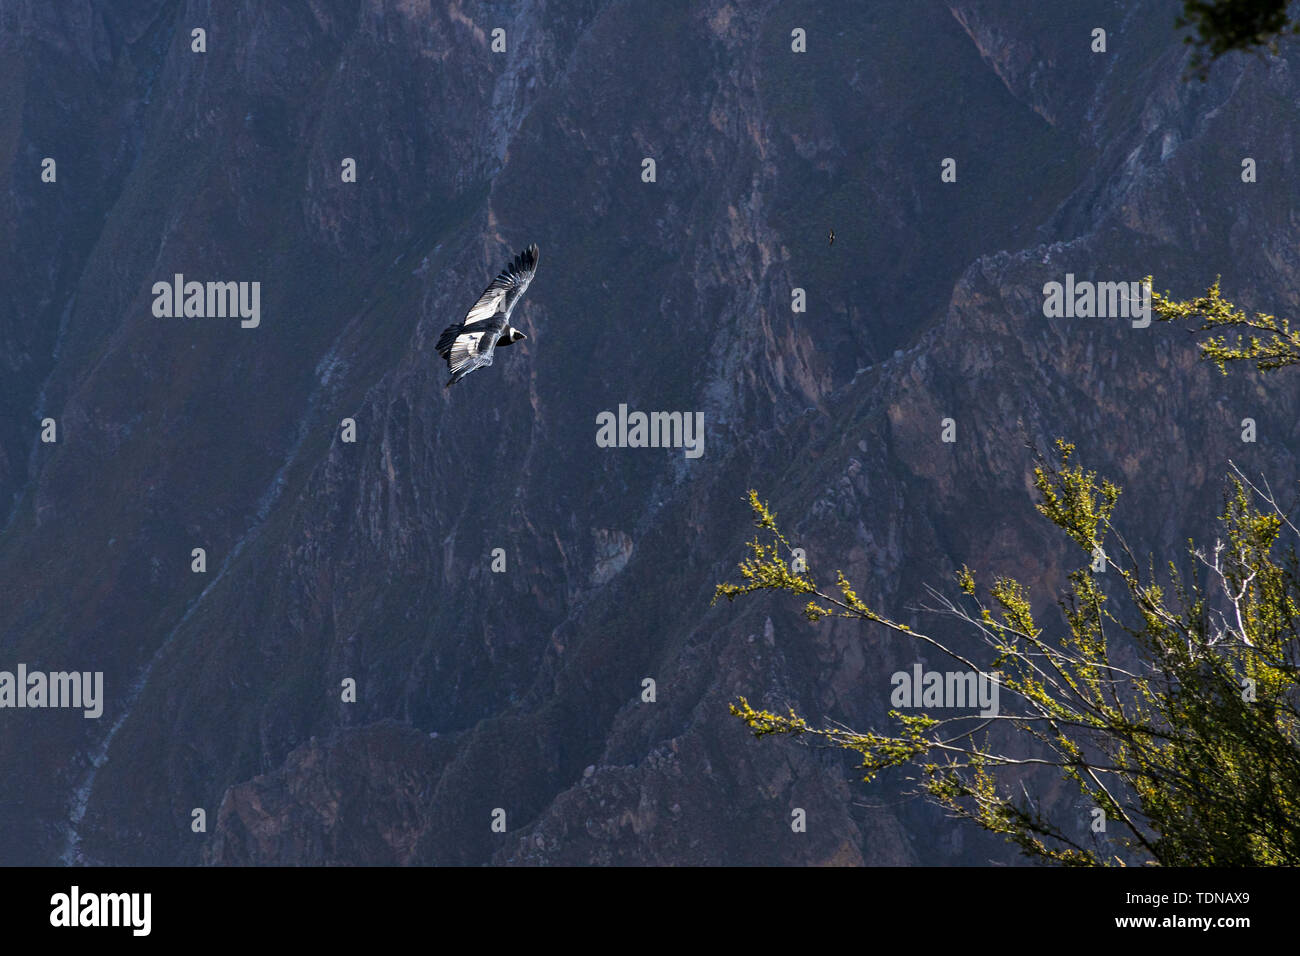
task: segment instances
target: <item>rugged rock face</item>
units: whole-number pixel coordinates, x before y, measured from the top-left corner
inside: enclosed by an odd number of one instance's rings
[[[1161,287],[1196,293],[1219,272],[1230,298],[1285,315],[1300,309],[1293,203],[1296,57],[1225,60],[1205,85],[1183,82],[1175,2],[1053,4],[956,0],[921,15],[913,4],[528,2],[509,12],[469,4],[328,0],[299,5],[85,2],[78,5],[15,4],[0,10],[1,251],[0,380],[0,665],[105,671],[106,715],[97,721],[59,711],[0,711],[0,855],[9,863],[962,863],[1017,860],[1012,849],[955,827],[896,776],[865,787],[840,758],[786,741],[753,741],[725,708],[735,695],[861,726],[885,720],[890,674],[924,657],[895,639],[834,623],[810,627],[782,600],[709,608],[751,533],[742,492],[760,488],[818,569],[844,568],[868,599],[902,613],[959,565],[1021,576],[1047,609],[1068,568],[1066,549],[1033,512],[1024,442],[1069,437],[1089,464],[1122,482],[1129,538],[1164,556],[1208,530],[1228,457],[1281,486],[1296,480],[1296,377],[1222,376],[1198,363],[1187,335],[1108,319],[1044,319],[1044,281],[1156,277]],[[514,321],[530,338],[449,392],[431,345],[513,251],[534,240],[542,248],[539,273]],[[173,277],[262,282],[262,323],[154,317],[151,286]],[[706,450],[597,448],[595,417],[617,407],[705,412]],[[36,440],[44,416],[58,420],[58,443]],[[792,28],[808,30],[808,54],[790,52]],[[343,157],[357,158],[358,183],[339,181]],[[1240,442],[1243,417],[1258,421],[1259,443]],[[1244,156],[1258,161],[1259,183],[1240,182]],[[938,441],[943,417],[957,421],[957,443]],[[1089,50],[1095,26],[1108,30],[1108,53]],[[44,156],[58,160],[57,183],[40,182]],[[957,183],[938,177],[945,156],[958,159]],[[790,832],[794,807],[808,812],[808,833]],[[207,573],[190,572],[194,547],[207,549]],[[506,29],[507,53],[490,52],[493,28]],[[791,313],[794,287],[807,290],[808,312]],[[190,51],[193,28],[207,30],[207,53]],[[642,158],[657,160],[657,182],[641,182]],[[206,809],[207,833],[191,831],[193,809]]]

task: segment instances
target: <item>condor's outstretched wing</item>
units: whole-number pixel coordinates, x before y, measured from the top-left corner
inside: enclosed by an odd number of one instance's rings
[[[513,260],[491,283],[467,313],[463,322],[448,327],[441,335],[435,347],[438,352],[447,362],[453,377],[448,383],[447,388],[473,370],[491,365],[493,352],[501,334],[507,325],[511,313],[531,281],[536,269],[539,251],[537,245],[530,245]]]

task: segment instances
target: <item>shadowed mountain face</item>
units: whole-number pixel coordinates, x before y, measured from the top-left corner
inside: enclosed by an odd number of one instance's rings
[[[1224,59],[1206,84],[1184,82],[1176,2],[740,3],[529,2],[516,5],[325,0],[278,5],[84,2],[0,7],[0,669],[104,671],[104,712],[0,709],[0,860],[9,863],[969,863],[1018,858],[915,799],[901,775],[863,786],[848,763],[788,741],[753,741],[725,707],[735,696],[861,727],[886,721],[891,673],[925,660],[914,647],[855,626],[803,623],[788,600],[709,607],[751,533],[743,490],[756,486],[823,576],[840,566],[867,599],[902,616],[957,566],[1020,576],[1046,609],[1074,559],[1034,512],[1024,436],[1045,447],[1059,434],[1126,490],[1118,513],[1132,543],[1166,557],[1209,530],[1229,458],[1281,487],[1297,480],[1296,376],[1218,376],[1183,332],[1115,319],[1045,319],[1044,282],[1155,276],[1159,287],[1193,295],[1221,272],[1227,297],[1279,315],[1300,312],[1294,195],[1300,56]],[[538,243],[540,270],[511,322],[529,336],[450,391],[433,346],[513,253]],[[598,447],[597,415],[628,409],[705,413],[705,450]],[[184,280],[260,283],[260,320],[156,317],[153,284]],[[1040,798],[1066,808],[1072,795],[1044,780]],[[1257,161],[1259,182],[1241,182],[1242,158]],[[792,29],[807,30],[807,53],[791,52]],[[957,442],[940,442],[942,418],[955,419]],[[1107,53],[1091,52],[1094,27],[1107,30]],[[1240,441],[1245,417],[1257,421],[1258,443]],[[39,441],[43,418],[56,420],[57,442]],[[794,807],[808,811],[807,833],[789,827]]]

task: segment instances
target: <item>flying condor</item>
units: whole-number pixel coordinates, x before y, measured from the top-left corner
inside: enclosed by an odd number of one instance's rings
[[[447,362],[452,376],[445,387],[449,388],[473,370],[492,365],[495,348],[509,345],[527,338],[525,334],[509,325],[509,317],[531,282],[537,266],[539,251],[534,243],[524,250],[494,279],[460,323],[449,326],[441,335],[435,346],[437,351]]]

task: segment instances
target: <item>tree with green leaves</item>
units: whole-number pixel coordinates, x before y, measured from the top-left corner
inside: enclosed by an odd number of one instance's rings
[[[1266,313],[1248,314],[1221,296],[1219,276],[1203,296],[1181,301],[1170,299],[1168,291],[1163,295],[1153,290],[1151,275],[1144,280],[1152,289],[1152,306],[1160,322],[1182,322],[1199,321],[1200,325],[1186,330],[1194,334],[1206,331],[1219,332],[1200,342],[1201,359],[1214,362],[1225,375],[1229,364],[1254,363],[1260,371],[1267,372],[1300,362],[1300,330],[1292,329],[1288,321]]]
[[[1276,54],[1278,37],[1300,32],[1300,24],[1292,20],[1287,13],[1289,0],[1184,0],[1183,12],[1176,22],[1177,27],[1191,27],[1194,31],[1185,38],[1185,43],[1195,46],[1190,71],[1203,81],[1207,78],[1210,65],[1221,56],[1233,50],[1248,51],[1264,49]]]
[[[1221,866],[1300,863],[1300,712],[1296,707],[1300,643],[1300,531],[1266,482],[1257,485],[1233,465],[1219,525],[1222,537],[1210,548],[1189,545],[1183,568],[1171,560],[1162,571],[1132,550],[1114,521],[1121,489],[1075,462],[1073,446],[1059,439],[1052,462],[1035,453],[1036,509],[1071,541],[1080,559],[1059,599],[1060,620],[1048,623],[1036,617],[1025,585],[1005,576],[982,584],[968,567],[956,574],[957,597],[930,590],[932,611],[978,639],[982,659],[960,653],[946,639],[893,620],[862,600],[842,572],[827,588],[789,544],[769,507],[751,490],[748,498],[759,532],[739,566],[740,582],[717,585],[714,602],[770,590],[795,595],[811,623],[838,616],[903,634],[999,686],[998,713],[948,716],[891,711],[894,728],[861,732],[834,725],[818,726],[796,713],[756,709],[742,696],[730,708],[756,736],[789,735],[855,752],[866,780],[894,767],[917,769],[927,796],[953,813],[1007,838],[1032,857],[1067,865],[1154,864]],[[1202,343],[1202,357],[1220,365],[1251,361],[1264,371],[1300,361],[1300,341],[1284,320],[1244,313],[1222,299],[1217,281],[1203,297],[1183,302],[1152,294],[1161,321],[1202,320],[1201,330],[1242,330],[1233,343],[1221,334]],[[1024,776],[1035,769],[1058,773],[1102,814],[1106,835],[1069,829],[1046,813],[1023,790]]]

